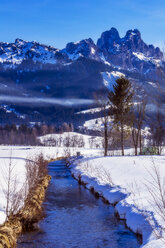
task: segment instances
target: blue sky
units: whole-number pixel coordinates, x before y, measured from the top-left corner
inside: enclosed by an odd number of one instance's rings
[[[14,42],[15,38],[20,38],[31,41],[36,40],[42,43],[48,44],[58,48],[62,48],[65,47],[66,43],[72,41],[77,41],[82,39],[91,37],[95,42],[100,36],[102,32],[108,30],[112,27],[116,27],[122,37],[128,29],[138,28],[141,32],[143,40],[147,43],[161,46],[165,41],[165,0],[0,0],[0,41]]]

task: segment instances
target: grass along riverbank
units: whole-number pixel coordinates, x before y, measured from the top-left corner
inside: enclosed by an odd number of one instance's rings
[[[12,159],[10,159],[9,168],[7,176],[7,187],[8,188],[4,189],[6,204],[4,215],[6,215],[6,219],[5,223],[0,226],[0,247],[15,248],[16,246],[17,239],[22,232],[23,231],[31,230],[34,228],[34,224],[40,220],[42,216],[42,203],[45,197],[45,193],[51,178],[47,172],[47,162],[40,153],[40,155],[34,159],[36,160],[26,160],[25,166],[26,172],[24,183],[21,189],[16,191],[13,195],[13,187],[16,179],[14,178],[15,174],[13,174],[15,168],[13,164]]]

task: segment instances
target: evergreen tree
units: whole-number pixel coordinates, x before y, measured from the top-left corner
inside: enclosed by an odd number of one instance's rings
[[[124,125],[128,125],[130,123],[131,119],[131,113],[132,101],[133,93],[130,81],[127,79],[123,77],[117,79],[112,91],[110,91],[108,95],[110,107],[110,115],[113,116],[114,120],[114,124],[115,124],[119,127],[121,136],[121,144],[122,154],[124,157]]]

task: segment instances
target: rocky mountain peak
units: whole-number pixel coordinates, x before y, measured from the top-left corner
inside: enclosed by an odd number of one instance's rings
[[[110,39],[114,40],[115,41],[119,40],[120,38],[118,30],[116,28],[112,27],[109,31],[107,31]]]
[[[113,64],[115,66],[119,66],[124,69],[134,70],[134,68],[142,70],[144,74],[144,69],[144,68],[148,68],[145,70],[146,72],[150,66],[151,68],[152,63],[152,67],[157,66],[157,60],[161,60],[163,56],[163,55],[159,48],[156,48],[152,45],[148,45],[142,40],[140,31],[137,29],[132,29],[127,31],[125,36],[121,38],[120,37],[118,32],[115,28],[111,28],[109,31],[103,32],[101,36],[98,40],[97,45],[99,47],[100,51],[108,62]]]
[[[114,43],[118,43],[120,41],[120,37],[118,32],[116,28],[113,27],[108,31],[103,32],[100,39],[98,39],[97,45],[99,48],[100,49],[104,49],[104,48],[108,50],[108,49],[114,45]]]
[[[112,66],[126,70],[139,72],[142,73],[150,73],[160,66],[164,66],[165,63],[162,63],[163,54],[159,48],[152,45],[148,45],[142,40],[140,31],[137,29],[132,29],[127,31],[124,37],[120,37],[118,30],[113,27],[110,30],[103,32],[98,40],[97,46],[91,38],[82,40],[77,42],[72,42],[68,43],[64,49],[60,50],[53,47],[38,43],[39,42],[33,41],[29,42],[22,39],[17,38],[14,43],[10,43],[0,42],[0,65],[2,65],[2,71],[4,67],[2,63],[7,63],[8,68],[9,66],[14,68],[18,65],[28,67],[28,65],[32,64],[32,66],[39,68],[45,65],[50,66],[50,64],[61,66],[70,64],[80,58],[84,58],[89,59],[96,60]]]
[[[95,45],[92,39],[90,38],[88,39],[83,40],[76,42],[71,42],[66,45],[66,50],[67,52],[72,54],[73,52],[74,54],[75,50],[80,51],[83,49],[88,49],[90,47]]]
[[[17,46],[21,46],[26,44],[27,42],[19,38],[16,38],[15,41],[15,45]]]
[[[90,37],[89,39],[85,39],[77,42],[71,42],[67,44],[65,49],[62,50],[62,52],[68,55],[71,60],[74,60],[82,56],[88,58],[93,58],[97,59],[98,53],[98,49],[94,42]]]
[[[135,37],[139,39],[141,39],[141,34],[139,30],[137,29],[132,29],[130,30],[129,30],[126,32],[125,39],[129,38],[127,39],[135,38]]]

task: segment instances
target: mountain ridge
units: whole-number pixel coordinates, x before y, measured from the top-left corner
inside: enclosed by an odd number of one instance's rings
[[[75,111],[80,111],[88,106],[72,106],[72,108],[56,105],[46,104],[42,107],[31,102],[14,102],[13,96],[17,96],[19,100],[23,97],[32,99],[35,98],[44,100],[52,98],[71,99],[93,99],[95,94],[103,90],[105,91],[112,88],[114,81],[120,75],[124,75],[130,79],[140,98],[143,90],[148,97],[150,104],[155,99],[160,99],[160,103],[164,101],[163,93],[160,94],[159,88],[165,90],[164,77],[165,79],[165,62],[162,53],[159,48],[146,44],[142,39],[139,30],[128,30],[123,38],[120,36],[116,28],[112,28],[108,31],[103,32],[101,36],[96,43],[90,38],[82,40],[78,42],[69,42],[64,49],[60,50],[51,46],[48,46],[35,41],[30,42],[17,38],[14,43],[8,43],[0,42],[0,90],[1,88],[0,110],[2,116],[7,116],[2,118],[1,122],[8,121],[10,113],[14,114],[16,119],[20,122],[46,121],[51,122],[55,120],[55,114],[61,122],[64,118],[71,120],[76,118],[74,114]],[[9,96],[5,101],[5,95]],[[11,101],[7,101],[11,95]],[[76,119],[80,122],[80,117]]]
[[[74,61],[81,57],[93,59],[99,61],[105,61],[115,66],[119,66],[123,69],[129,69],[133,70],[133,68],[140,72],[140,68],[135,64],[139,63],[135,61],[139,60],[139,62],[149,60],[150,63],[157,64],[161,65],[161,61],[163,58],[163,54],[159,47],[155,47],[152,45],[148,45],[141,39],[141,35],[139,29],[129,30],[127,31],[124,37],[120,38],[119,32],[114,27],[109,30],[102,33],[96,44],[94,42],[91,38],[86,39],[76,42],[70,42],[66,44],[66,47],[60,50],[52,46],[45,45],[35,41],[25,41],[21,39],[17,38],[14,43],[10,43],[0,42],[0,63],[3,64],[19,65],[27,60],[33,60],[34,64],[38,62],[44,64],[63,64],[65,65]]]

